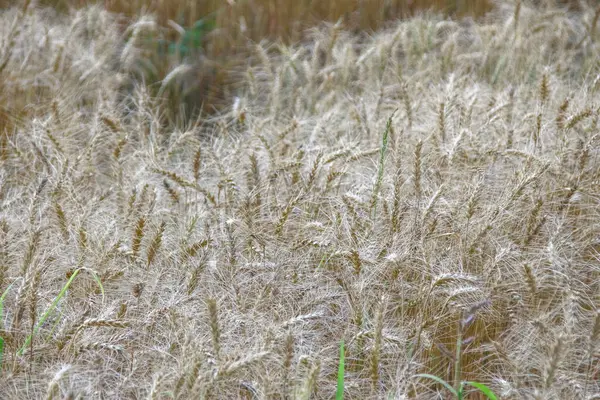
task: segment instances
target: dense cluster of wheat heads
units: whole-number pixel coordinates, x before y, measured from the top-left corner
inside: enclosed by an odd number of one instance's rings
[[[0,398],[249,399],[329,399],[335,394],[340,339],[346,347],[345,394],[347,399],[432,399],[447,395],[442,386],[413,377],[423,372],[451,381],[456,378],[486,383],[503,399],[591,399],[600,397],[600,207],[598,13],[588,7],[577,13],[501,1],[496,12],[480,22],[455,22],[431,14],[397,22],[390,30],[356,37],[334,24],[320,27],[301,46],[255,45],[253,67],[239,71],[240,89],[226,112],[171,126],[161,118],[163,99],[153,97],[130,71],[146,57],[137,35],[156,26],[151,16],[134,22],[124,42],[114,16],[98,7],[84,8],[69,16],[34,7],[4,9],[0,15],[0,330],[1,343]],[[160,88],[163,95],[188,67],[181,65]]]

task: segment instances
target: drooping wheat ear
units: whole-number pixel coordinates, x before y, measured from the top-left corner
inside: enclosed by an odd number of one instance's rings
[[[52,380],[48,384],[46,394],[46,400],[52,400],[59,397],[59,382],[67,372],[71,369],[71,365],[66,365],[59,370],[54,376]]]
[[[169,171],[158,168],[151,168],[151,171],[170,179],[179,185],[183,188],[189,187],[194,188],[198,187],[197,186],[197,185],[187,180],[174,172]]]
[[[305,380],[298,397],[297,398],[301,400],[310,400],[311,396],[315,390],[316,384],[319,376],[321,363],[318,359],[311,367]]]
[[[383,318],[387,303],[385,296],[380,301],[376,316],[374,331],[374,342],[371,354],[371,382],[374,395],[378,393],[380,374],[380,370],[379,365],[381,357],[382,334],[383,330]]]
[[[213,350],[214,350],[216,359],[220,359],[220,352],[221,348],[220,337],[220,329],[218,321],[218,312],[217,303],[215,299],[208,299],[207,304],[209,313],[210,325],[212,337]]]
[[[420,200],[422,188],[421,183],[421,178],[422,156],[422,147],[423,143],[420,139],[415,146],[414,156],[413,175],[413,181],[415,193],[417,200]]]
[[[169,195],[171,199],[174,204],[179,204],[180,198],[180,196],[177,190],[171,186],[167,180],[168,179],[163,179],[163,185],[165,189]]]
[[[577,125],[578,123],[592,115],[592,110],[588,108],[587,108],[571,117],[567,120],[565,128],[570,129]]]
[[[372,149],[366,150],[355,154],[348,158],[348,163],[349,163],[360,160],[364,158],[370,157],[378,153],[380,153],[381,149],[382,148],[374,148]]]
[[[90,342],[92,343],[83,344],[77,349],[76,354],[78,357],[82,353],[88,351],[92,351],[105,350],[112,353],[123,353],[124,349],[122,345],[100,342]]]
[[[277,136],[279,141],[282,141],[287,138],[287,136],[295,131],[299,126],[299,122],[295,119],[293,119],[290,124],[283,129]]]
[[[290,389],[293,385],[290,385],[291,367],[294,356],[294,338],[290,330],[287,335],[285,341],[284,349],[283,370],[283,380],[282,385],[283,397],[286,398],[289,394]]]
[[[236,361],[225,364],[222,369],[218,370],[218,378],[225,377],[229,376],[233,374],[237,371],[257,362],[262,360],[271,354],[271,353],[267,351],[263,351],[258,353],[252,354],[241,359]]]
[[[134,258],[137,258],[139,254],[143,237],[144,237],[144,230],[146,222],[146,218],[143,216],[138,219],[135,227],[133,236],[132,240],[131,249],[133,253]]]
[[[79,329],[84,329],[92,327],[103,327],[120,328],[120,329],[128,327],[129,323],[126,321],[109,319],[95,318],[87,318],[79,327]]]
[[[180,64],[168,73],[163,80],[157,94],[159,98],[163,96],[164,93],[171,83],[184,76],[194,69],[192,66],[187,64]]]
[[[63,209],[59,203],[57,199],[54,202],[54,209],[57,217],[59,228],[65,242],[67,242],[69,238],[68,225],[67,219],[65,213]]]
[[[544,164],[532,173],[519,179],[512,192],[500,211],[504,211],[508,209],[513,206],[517,199],[518,199],[522,196],[525,189],[529,186],[535,182],[548,170],[549,164]],[[498,214],[495,213],[492,219],[496,218]]]
[[[162,240],[166,225],[165,221],[162,221],[152,240],[150,245],[147,251],[147,268],[149,268],[159,251],[162,244]]]
[[[546,391],[550,389],[554,382],[556,375],[558,369],[563,356],[564,338],[565,337],[559,336],[554,344],[547,364],[545,368],[545,377],[544,388]]]
[[[427,220],[427,219],[433,210],[440,196],[443,193],[444,187],[443,183],[434,194],[428,203],[423,213],[422,220],[423,225]]]
[[[567,97],[560,106],[557,114],[556,121],[556,125],[559,131],[564,129],[564,125],[566,117],[566,114],[568,110],[570,101],[568,97]]]

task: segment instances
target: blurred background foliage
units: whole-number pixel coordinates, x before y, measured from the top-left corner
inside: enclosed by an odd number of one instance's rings
[[[267,40],[273,43],[282,42],[288,44],[302,41],[309,29],[324,22],[339,23],[343,30],[366,34],[383,27],[392,20],[408,17],[428,11],[439,12],[454,18],[468,17],[478,19],[494,8],[495,0],[140,0],[32,0],[32,5],[52,7],[64,13],[94,4],[122,16],[123,41],[127,41],[127,28],[142,15],[153,14],[161,30],[147,39],[146,47],[151,55],[144,62],[142,77],[138,74],[133,78],[146,82],[158,95],[160,84],[173,70],[183,63],[191,65],[184,80],[170,84],[169,91],[160,92],[170,97],[167,102],[171,109],[184,107],[188,117],[199,108],[209,112],[221,109],[231,103],[231,95],[240,76],[256,57],[255,44]],[[579,0],[529,0],[530,3],[556,3],[576,7]],[[15,0],[0,0],[0,7],[15,5]]]

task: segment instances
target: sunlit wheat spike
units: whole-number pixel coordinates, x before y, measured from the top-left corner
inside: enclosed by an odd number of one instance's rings
[[[146,217],[140,217],[137,221],[135,226],[134,233],[131,244],[131,247],[134,257],[137,257],[140,251],[141,247],[142,240],[145,233],[144,229],[146,224]]]
[[[217,303],[215,299],[208,299],[207,302],[209,314],[213,348],[218,359],[220,353],[221,345],[220,339],[221,333],[218,318],[218,312]]]
[[[162,241],[166,226],[166,224],[163,220],[160,225],[155,234],[148,248],[147,253],[147,269],[155,259],[162,245]]]

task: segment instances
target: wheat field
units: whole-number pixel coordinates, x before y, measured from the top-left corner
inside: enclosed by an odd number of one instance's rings
[[[486,15],[476,18],[455,19],[427,10],[360,34],[340,22],[317,23],[300,41],[267,40],[247,42],[244,61],[228,66],[233,85],[220,93],[221,107],[195,114],[182,105],[188,93],[215,89],[198,84],[204,65],[185,60],[160,65],[146,39],[165,29],[154,13],[141,14],[123,26],[122,17],[97,4],[64,12],[28,2],[0,10],[0,399],[341,399],[450,399],[463,382],[482,383],[501,399],[600,399],[600,55],[599,8],[583,1],[576,10],[548,1],[501,1]],[[465,386],[464,399],[487,399],[474,385]],[[159,81],[147,78],[161,66],[167,70]],[[449,388],[422,373],[448,382]]]

